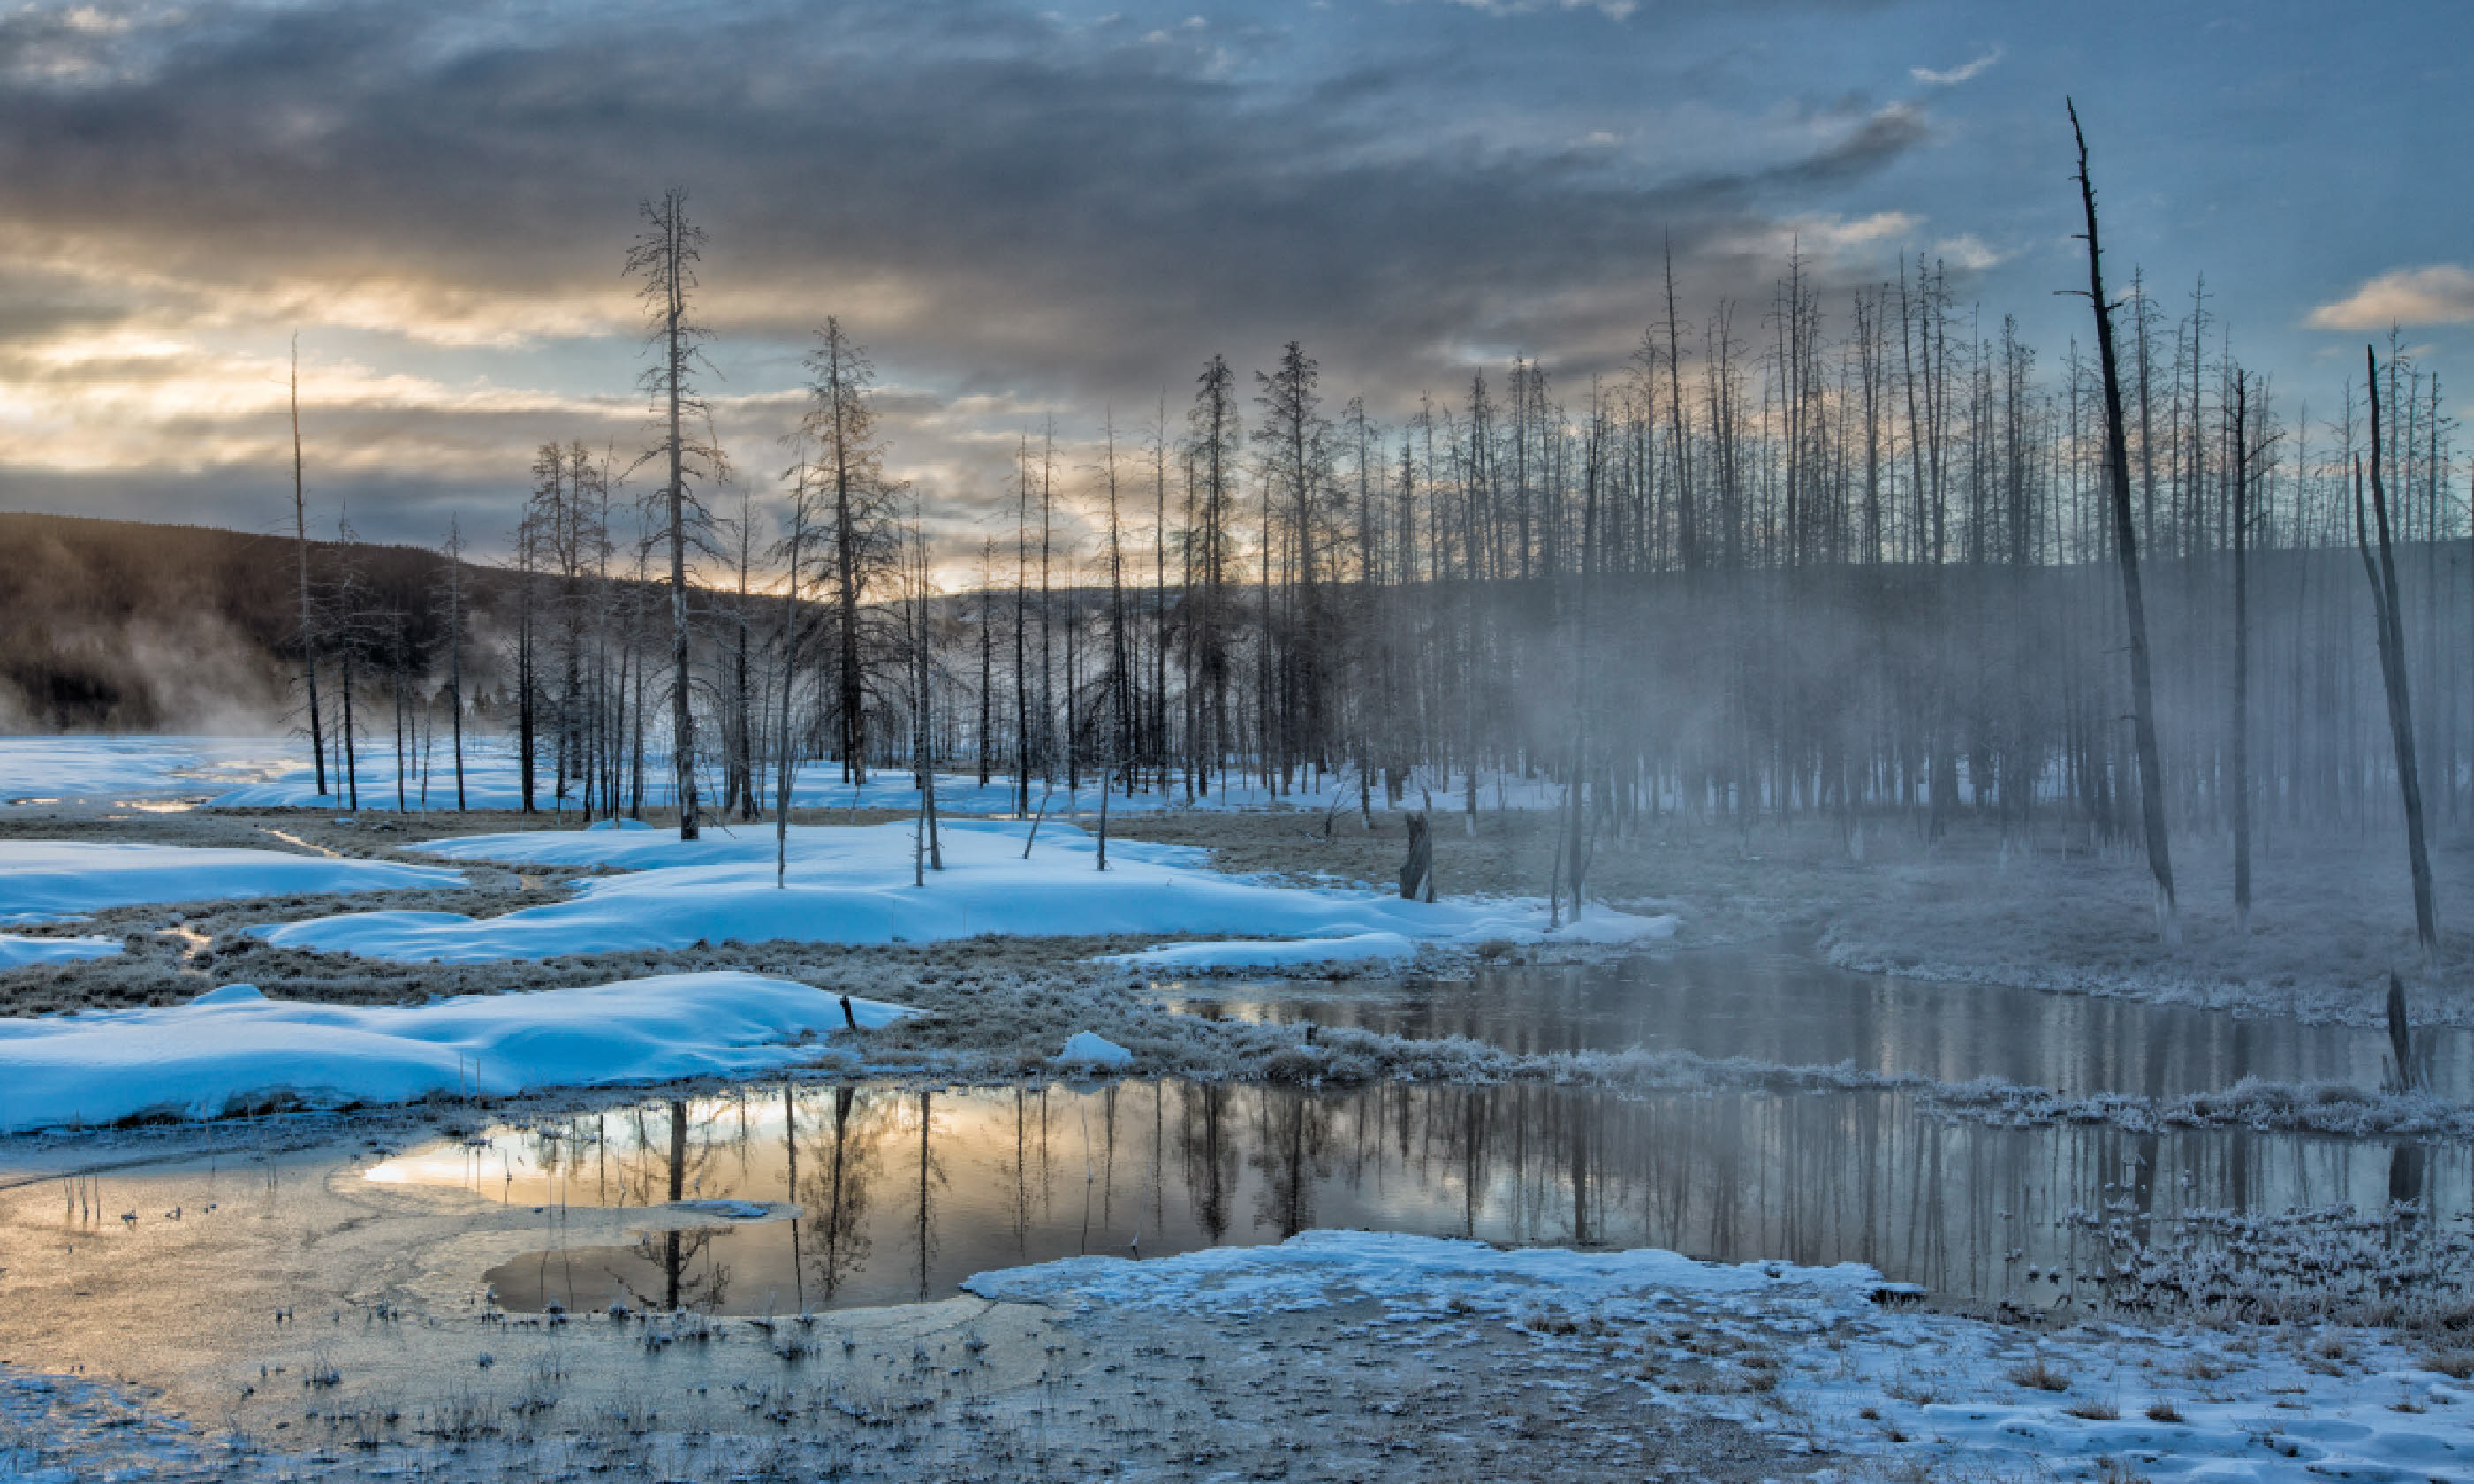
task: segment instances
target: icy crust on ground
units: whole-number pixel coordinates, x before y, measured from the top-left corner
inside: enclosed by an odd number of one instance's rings
[[[137,844],[0,840],[0,924],[73,920],[98,910],[133,904],[277,896],[454,888],[467,884],[459,872],[436,867],[235,848],[203,848]]]
[[[413,962],[538,960],[580,953],[676,949],[716,942],[923,943],[979,936],[1236,934],[1311,939],[1388,934],[1430,944],[1470,945],[1489,941],[1618,943],[1671,935],[1674,921],[1596,910],[1570,935],[1546,933],[1547,907],[1529,900],[1418,902],[1384,897],[1264,885],[1212,872],[1188,848],[1112,843],[1107,872],[1096,870],[1096,840],[1078,827],[1048,822],[1025,858],[1026,822],[958,821],[941,830],[944,868],[913,886],[915,833],[910,823],[801,830],[791,852],[786,885],[777,888],[769,838],[685,842],[645,831],[594,831],[483,837],[429,848],[463,859],[638,866],[631,874],[581,882],[571,899],[482,920],[437,912],[371,912],[252,929],[279,946]]]
[[[733,970],[645,978],[608,985],[447,999],[421,1006],[357,1007],[268,999],[252,985],[226,986],[182,1006],[0,1021],[0,1133],[145,1117],[206,1118],[269,1106],[332,1107],[398,1103],[468,1089],[499,1097],[550,1087],[652,1082],[705,1075],[744,1075],[805,1064],[813,1050],[798,1043],[846,1027],[842,998],[807,986]],[[879,1029],[916,1011],[879,1001],[851,999],[851,1015],[861,1028]]]
[[[1882,1287],[1868,1268],[1700,1264],[1667,1252],[1497,1251],[1477,1243],[1395,1234],[1310,1231],[1273,1248],[1211,1249],[1152,1261],[1090,1257],[978,1275],[962,1285],[985,1298],[1040,1303],[1088,1317],[1153,1312],[1216,1327],[1372,1302],[1380,1316],[1334,1333],[1332,1340],[1372,1339],[1423,1353],[1508,1328],[1536,1347],[1537,1362],[1589,1385],[1631,1388],[1648,1407],[1736,1422],[1821,1466],[1814,1479],[2078,1477],[2284,1481],[2462,1479],[2474,1464],[2474,1389],[2378,1329],[2154,1328],[2094,1323],[2046,1333],[1953,1316],[1887,1310],[1866,1301]]]
[[[39,937],[0,933],[0,970],[37,964],[75,962],[120,955],[125,946],[118,940],[95,937]]]

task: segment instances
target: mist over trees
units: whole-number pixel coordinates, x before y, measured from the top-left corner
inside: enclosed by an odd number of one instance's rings
[[[869,354],[839,317],[818,326],[807,409],[775,474],[735,472],[694,400],[693,228],[676,193],[653,204],[627,264],[647,292],[649,439],[629,450],[546,440],[508,561],[486,571],[309,539],[264,568],[235,621],[303,725],[313,674],[330,785],[350,802],[373,746],[449,794],[458,723],[508,733],[525,759],[528,803],[603,816],[708,801],[739,820],[776,811],[792,764],[824,760],[854,785],[885,771],[1007,778],[1018,808],[1098,783],[1194,799],[1330,791],[1474,817],[1540,786],[1566,811],[1557,890],[1577,894],[1592,843],[1660,826],[1815,822],[1860,854],[1868,828],[1936,838],[1966,818],[2025,846],[2147,849],[2150,799],[2163,827],[2271,850],[2287,833],[2464,819],[2474,777],[2474,592],[2465,489],[2438,378],[2393,338],[2354,376],[2288,389],[2242,363],[2236,315],[2203,279],[2169,296],[2138,270],[2111,278],[2113,377],[2097,345],[2030,346],[2013,316],[1960,299],[1944,265],[1919,255],[1881,282],[1830,290],[1791,252],[1765,301],[1691,304],[1666,274],[1627,366],[1583,377],[1522,354],[1386,415],[1328,377],[1302,335],[1260,370],[1201,354],[1129,434],[1109,409],[1087,443],[1023,427],[1003,522],[981,532],[968,591],[937,590],[916,496],[889,474]],[[149,580],[121,564],[14,634],[8,674],[37,725],[151,725],[76,657],[70,617]],[[2135,555],[2146,612],[2158,788],[2144,787],[2122,568]],[[0,592],[20,611],[51,587],[23,569]]]
[[[744,516],[802,544],[797,622],[782,621],[781,548],[754,586],[707,553],[691,586],[691,704],[719,742],[699,754],[735,802],[767,787],[786,750],[863,781],[872,769],[958,769],[1018,779],[1017,802],[1096,779],[1203,798],[1238,784],[1289,795],[1341,776],[1400,802],[1414,791],[1475,812],[1499,777],[1572,785],[1592,826],[1629,830],[1668,812],[1738,823],[1809,815],[1856,837],[1870,819],[1937,834],[1959,813],[2090,844],[2132,840],[2144,827],[2117,564],[2125,525],[2145,561],[2162,808],[2173,828],[2230,829],[2240,796],[2262,831],[2377,823],[2399,807],[2377,670],[2379,619],[2355,577],[2348,469],[2371,449],[2364,383],[2334,385],[2316,412],[2243,366],[2203,288],[2177,314],[2140,279],[2120,308],[2122,442],[2116,489],[2099,365],[2078,345],[2042,353],[2006,319],[1955,300],[1941,266],[1920,258],[1897,278],[1828,302],[1794,260],[1765,306],[1659,307],[1625,372],[1567,385],[1546,362],[1517,359],[1389,424],[1331,393],[1302,342],[1251,379],[1210,356],[1143,446],[1107,437],[1079,467],[1045,429],[1024,431],[1007,530],[987,534],[978,591],[929,598],[921,566],[897,561],[909,514],[869,423],[866,359],[837,320],[819,336],[813,398],[789,480],[808,492],[796,534],[764,497]],[[2375,460],[2393,503],[2399,655],[2419,706],[2413,730],[2434,808],[2460,818],[2468,787],[2468,570],[2462,480],[2436,378],[2392,348],[2379,371],[2392,424]],[[626,752],[648,734],[642,655],[593,673]],[[2238,728],[2226,695],[2239,633],[2247,691]],[[617,595],[638,581],[625,562],[587,584]],[[672,706],[675,667],[654,666],[652,700]],[[1103,539],[1069,548],[1067,507]]]

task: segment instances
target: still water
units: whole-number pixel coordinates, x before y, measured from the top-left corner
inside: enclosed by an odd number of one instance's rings
[[[543,1209],[544,1250],[493,1268],[488,1278],[506,1307],[687,1304],[728,1313],[787,1312],[944,1298],[970,1273],[1083,1254],[1152,1257],[1213,1245],[1271,1243],[1311,1227],[1365,1228],[1522,1244],[1657,1246],[1721,1260],[1859,1261],[1950,1298],[2054,1302],[2100,1257],[2068,1213],[2111,1206],[2166,1235],[2185,1208],[2259,1211],[2421,1198],[2450,1225],[2468,1210],[2469,1151],[2224,1131],[2141,1135],[2088,1125],[2017,1129],[1935,1119],[1892,1093],[1668,1095],[1637,1100],[1550,1087],[1379,1086],[1338,1091],[1170,1082],[932,1090],[888,1086],[777,1087],[712,1100],[654,1102],[406,1153],[374,1167],[370,1179],[461,1185],[489,1200]],[[800,1216],[684,1233],[651,1209],[642,1237],[622,1245],[568,1244],[559,1237],[561,1206],[649,1207],[693,1200],[795,1201]]]
[[[1797,1065],[1839,1065],[1962,1082],[1988,1075],[2074,1095],[2103,1091],[2163,1096],[2221,1089],[2249,1075],[2271,1081],[2340,1081],[2376,1089],[2387,1077],[2388,1038],[2380,1029],[2300,1025],[2286,1018],[2239,1018],[2218,1012],[1992,986],[1927,984],[1846,971],[1783,952],[1730,949],[1685,952],[1605,967],[1504,967],[1481,969],[1472,979],[1410,985],[1387,993],[1336,995],[1310,984],[1216,988],[1204,980],[1169,993],[1172,1004],[1194,1013],[1278,1022],[1309,1021],[1420,1038],[1464,1036],[1522,1053],[1648,1048]],[[2427,1086],[2450,1098],[2474,1098],[2474,1035],[2459,1028],[2417,1031],[2416,1060]]]

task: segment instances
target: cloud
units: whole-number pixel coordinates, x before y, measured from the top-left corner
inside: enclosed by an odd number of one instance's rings
[[[2007,261],[2016,254],[1992,248],[1974,233],[1961,233],[1935,241],[1931,250],[1934,257],[1953,268],[1971,273],[1980,273]]]
[[[1164,387],[1175,419],[1206,355],[1260,366],[1295,334],[1323,361],[1336,398],[1362,392],[1384,417],[1466,383],[1473,345],[1549,352],[1568,378],[1620,363],[1651,311],[1659,244],[1671,241],[1687,296],[1763,293],[1775,268],[1740,251],[1805,221],[1811,251],[1849,252],[1915,225],[1900,213],[1832,206],[1930,137],[1914,105],[1803,107],[1753,92],[1592,109],[1485,77],[1466,40],[1350,50],[1218,17],[1065,26],[1010,0],[855,0],[825,28],[777,0],[733,0],[693,11],[528,8],[517,27],[495,1],[198,1],[122,28],[0,13],[0,471],[13,491],[98,500],[110,478],[158,494],[184,470],[221,499],[280,485],[285,443],[273,388],[285,337],[303,331],[304,399],[324,490],[356,509],[430,510],[401,491],[424,479],[468,502],[468,530],[510,518],[539,440],[641,441],[641,313],[618,265],[642,198],[679,180],[710,234],[698,305],[726,378],[711,388],[724,439],[749,481],[770,480],[812,326],[833,312],[871,346],[904,410],[887,414],[892,467],[963,520],[987,512],[1009,475],[1013,435],[1057,407],[1078,441],[1112,400],[1122,424],[1149,419]]]
[[[2003,48],[1997,46],[1954,68],[1937,71],[1920,65],[1909,68],[1910,78],[1917,83],[1931,86],[1953,86],[1970,81],[1999,63],[2004,56]]]
[[[2383,330],[2393,324],[2421,325],[2474,322],[2474,268],[2448,263],[2420,267],[2395,269],[2369,279],[2346,298],[2315,308],[2305,323],[2316,328],[2342,330]]]

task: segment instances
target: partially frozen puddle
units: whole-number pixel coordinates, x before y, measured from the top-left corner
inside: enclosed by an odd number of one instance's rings
[[[1667,1095],[1636,1100],[1553,1088],[1385,1085],[1346,1092],[1173,1082],[931,1091],[884,1086],[782,1089],[711,1100],[656,1102],[409,1151],[372,1167],[368,1180],[392,1187],[451,1185],[538,1223],[550,1241],[486,1273],[498,1303],[515,1311],[652,1304],[750,1314],[944,1299],[972,1273],[1085,1254],[1157,1257],[1203,1247],[1273,1243],[1308,1228],[1365,1229],[1525,1244],[1662,1248],[1721,1261],[1863,1262],[1948,1300],[2090,1306],[2123,1236],[2159,1244],[2229,1216],[2399,1201],[2429,1203],[2413,1232],[2462,1236],[2473,1151],[2222,1131],[2139,1135],[2088,1124],[2012,1129],[1932,1119],[1891,1093]],[[781,1217],[681,1232],[661,1208],[694,1200],[763,1202]],[[613,1243],[606,1225],[562,1226],[607,1208],[641,1209],[644,1234]]]
[[[2246,1076],[2276,1082],[2340,1082],[2376,1089],[2387,1078],[2388,1037],[2379,1030],[2238,1017],[2219,1012],[1992,986],[1929,984],[1847,971],[1774,950],[1708,950],[1640,958],[1611,967],[1483,966],[1467,980],[1415,984],[1381,993],[1334,994],[1327,985],[1298,981],[1251,985],[1197,980],[1170,992],[1170,1003],[1189,1012],[1258,1021],[1357,1027],[1412,1038],[1467,1037],[1521,1053],[1624,1049],[1635,1046],[1798,1065],[1854,1064],[1861,1070],[1919,1074],[1953,1083],[1992,1076],[2074,1096],[2113,1091],[2159,1097],[2225,1089]],[[2431,1027],[2415,1033],[2423,1084],[2448,1099],[2474,1100],[2474,1031]]]

